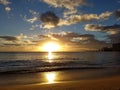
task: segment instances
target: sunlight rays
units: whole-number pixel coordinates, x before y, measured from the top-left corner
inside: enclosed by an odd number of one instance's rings
[[[60,47],[57,43],[53,42],[49,42],[47,43],[43,46],[43,50],[49,52],[51,52],[58,51]]]

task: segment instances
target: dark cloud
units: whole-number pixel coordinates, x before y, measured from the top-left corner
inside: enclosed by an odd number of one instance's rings
[[[65,32],[63,33],[52,33],[48,35],[38,35],[39,39],[42,40],[59,40],[61,42],[67,42],[65,43],[70,42],[71,42],[70,39],[74,38],[72,37],[77,37],[81,35],[73,32]]]
[[[76,37],[80,35],[78,33],[70,32],[64,32],[64,34],[60,33],[56,34],[56,33],[51,34],[52,36],[57,37]]]
[[[105,20],[109,19],[109,18],[112,14],[112,12],[108,12],[108,11],[102,13],[98,15],[96,14],[78,14],[74,15],[76,14],[71,15],[66,18],[60,18],[56,16],[53,12],[49,11],[44,13],[43,13],[40,18],[40,20],[44,23],[43,27],[41,24],[41,28],[45,28],[50,29],[55,27],[56,26],[69,26],[73,24],[76,24],[82,22],[87,22],[99,20]]]
[[[21,44],[4,44],[4,46],[21,46]]]
[[[81,37],[86,38],[86,37],[90,39],[90,38],[94,38],[94,35],[90,34],[85,34],[78,36]]]
[[[120,31],[120,25],[114,24],[116,25],[107,26],[101,27],[104,29],[102,30],[113,29],[119,29]]]
[[[120,31],[119,33],[111,35],[107,35],[108,39],[112,42],[110,43],[120,43]]]
[[[93,48],[99,49],[107,45],[107,43],[103,41],[97,40],[95,36],[91,34],[82,34],[71,32],[63,32],[59,33],[51,33],[48,35],[49,34],[45,35],[43,34],[37,35],[39,37],[36,37],[36,40],[21,39],[23,40],[20,39],[16,36],[17,37],[13,36],[0,36],[1,39],[3,39],[3,43],[0,45],[7,46],[31,46],[29,45],[34,46],[42,46],[44,43],[52,41],[55,42],[53,41],[57,42],[56,41],[64,47],[62,48],[73,48],[71,47],[78,48],[84,48],[88,49],[91,48],[95,49]],[[11,42],[5,42],[7,41],[13,41]]]
[[[51,11],[48,11],[44,13],[40,16],[40,19],[43,23],[48,24],[54,27],[58,25],[57,24],[59,23],[59,19],[58,15],[57,17],[55,13]]]
[[[5,40],[8,41],[18,41],[20,40],[16,37],[12,36],[0,36],[0,38]]]
[[[120,10],[116,10],[113,14],[114,15],[116,19],[120,19]]]
[[[94,35],[90,34],[83,34],[81,35],[77,36],[79,37],[73,37],[71,41],[76,42],[80,42],[78,43],[85,44],[94,45],[95,46],[97,44],[105,44],[105,41],[101,41],[96,39]]]
[[[92,44],[90,45],[97,44],[106,44],[106,42],[104,41],[97,40],[94,35],[90,34],[80,34],[72,32],[67,32],[63,34],[57,33],[58,34],[55,33],[51,34],[51,38],[50,36],[51,39],[54,38],[54,40],[58,40],[64,43],[68,43],[81,44]]]
[[[35,44],[30,40],[32,40],[31,37],[27,37],[26,35],[21,34],[18,36],[0,36],[0,40],[1,40],[0,44],[3,44],[5,46],[19,46],[22,45],[20,46],[26,45],[30,45]]]
[[[94,35],[90,34],[80,34],[72,32],[67,32],[63,34],[56,33],[58,34],[53,33],[55,34],[51,34],[51,37],[54,38],[59,41],[62,42],[62,45],[67,45],[69,47],[73,47],[84,48],[88,49],[89,48],[99,49],[106,46],[109,46],[109,44],[104,41],[101,41],[97,39],[96,38]]]
[[[44,39],[49,38],[48,35],[44,35],[40,34],[42,35],[37,35],[39,39]]]
[[[109,39],[111,43],[120,43],[120,25],[117,24],[109,26],[97,25],[92,24],[88,24],[85,26],[85,30],[90,31],[96,31],[108,33],[107,37],[108,39],[108,41]]]
[[[88,31],[94,31],[105,32],[111,34],[116,34],[120,32],[120,25],[115,24],[115,25],[106,26],[94,24],[89,24],[85,25],[85,30]]]
[[[85,26],[85,30],[90,31],[101,31],[102,27],[101,25],[97,24],[86,24]]]
[[[71,43],[71,39],[74,37],[76,37],[80,36],[80,34],[72,32],[66,32],[62,33],[52,33],[50,36],[51,39],[61,41],[59,42],[66,43]]]

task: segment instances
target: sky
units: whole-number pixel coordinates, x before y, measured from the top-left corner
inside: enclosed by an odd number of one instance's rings
[[[20,52],[29,52],[38,51],[36,52],[42,51],[42,48],[45,44],[49,42],[53,42],[58,44],[62,47],[57,51],[82,51],[97,50],[104,47],[110,47],[114,43],[120,43],[120,0],[0,0],[0,52]]]

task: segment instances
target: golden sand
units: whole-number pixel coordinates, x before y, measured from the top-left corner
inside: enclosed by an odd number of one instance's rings
[[[109,77],[94,79],[85,80],[73,81],[66,81],[57,83],[47,84],[37,84],[21,85],[16,85],[8,86],[10,85],[4,86],[0,86],[0,90],[120,90],[120,76],[113,76]]]

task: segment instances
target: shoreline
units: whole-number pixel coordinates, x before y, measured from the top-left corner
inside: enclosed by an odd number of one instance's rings
[[[18,74],[11,74],[1,75],[0,79],[1,83],[0,86],[0,90],[80,90],[78,89],[85,90],[120,90],[120,71],[118,67],[118,69],[112,68],[108,69],[91,69],[87,70],[83,69],[79,70],[68,70],[60,71],[44,72],[36,73]],[[54,79],[53,80],[52,82],[50,78]],[[46,76],[50,76],[50,77],[46,77]]]
[[[72,89],[76,90],[80,89],[85,90],[91,90],[89,89],[94,90],[120,90],[120,75],[118,76],[114,76],[102,78],[87,80],[72,81],[68,81],[56,83],[48,84],[37,84],[21,85],[16,85],[8,86],[10,85],[6,86],[0,86],[0,90],[74,90]]]

